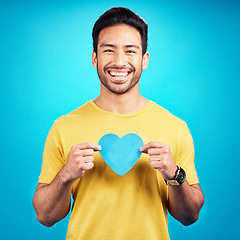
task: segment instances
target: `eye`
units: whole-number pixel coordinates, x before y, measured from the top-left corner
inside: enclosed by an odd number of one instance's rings
[[[137,52],[133,50],[127,50],[126,53],[133,54],[135,54]]]
[[[112,53],[114,51],[111,49],[106,49],[102,52],[106,53],[104,52],[108,53]]]

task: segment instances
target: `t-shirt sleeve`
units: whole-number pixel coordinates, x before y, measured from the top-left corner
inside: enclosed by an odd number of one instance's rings
[[[45,183],[49,184],[54,178],[60,170],[61,170],[65,163],[63,149],[60,136],[58,131],[56,121],[51,128],[48,134],[45,144],[43,156],[43,161],[42,166],[41,173],[39,177],[39,182],[41,183]]]
[[[199,183],[199,181],[195,167],[194,160],[195,156],[194,145],[192,137],[190,132],[188,128],[186,122],[185,125],[184,130],[180,141],[178,153],[178,156],[176,164],[184,169],[186,173],[186,178],[189,184],[191,185]]]

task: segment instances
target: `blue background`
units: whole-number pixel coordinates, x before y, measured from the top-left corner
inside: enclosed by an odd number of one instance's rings
[[[156,102],[187,122],[194,138],[196,153],[196,164],[201,186],[205,196],[205,204],[201,212],[199,221],[188,227],[184,227],[169,216],[169,230],[171,239],[209,239],[238,239],[240,190],[239,183],[239,153],[240,117],[239,112],[240,72],[239,68],[240,44],[240,1],[227,0],[203,1],[178,0],[167,1],[107,1],[39,1],[15,1],[8,0],[0,2],[0,58],[1,142],[0,146],[1,158],[0,224],[1,232],[1,239],[65,239],[69,216],[51,228],[46,228],[37,222],[32,205],[32,200],[41,168],[43,148],[48,131],[56,118],[71,111],[99,94],[99,80],[95,69],[91,64],[92,41],[91,36],[92,27],[97,18],[111,6],[127,6],[144,18],[149,23],[149,44],[150,60],[148,69],[143,72],[141,83],[141,93],[146,97]]]

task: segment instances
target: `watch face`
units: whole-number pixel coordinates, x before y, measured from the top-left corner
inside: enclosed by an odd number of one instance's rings
[[[184,170],[182,169],[181,168],[179,174],[178,178],[180,182],[184,182],[185,178],[186,178],[186,174]]]

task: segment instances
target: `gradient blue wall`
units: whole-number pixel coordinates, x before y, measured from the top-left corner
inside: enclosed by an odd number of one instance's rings
[[[8,0],[0,2],[0,52],[1,56],[0,60],[1,136],[0,150],[1,154],[0,227],[2,240],[20,239],[65,239],[69,217],[50,228],[46,228],[37,222],[32,205],[32,200],[41,168],[43,148],[47,134],[55,119],[94,98],[99,94],[99,81],[95,70],[91,65],[91,57],[92,45],[91,32],[94,22],[104,11],[113,6],[127,6],[140,15],[149,23],[149,43],[150,61],[148,69],[144,71],[141,81],[141,93],[169,110],[187,122],[194,138],[196,153],[196,165],[202,189],[206,199],[198,222],[186,228],[169,216],[169,231],[172,239],[210,239],[238,239],[239,205],[239,173],[240,169],[239,158],[240,112],[239,103],[240,83],[239,56],[240,30],[240,6],[239,1],[205,1],[176,0],[170,1],[140,1],[90,1],[86,2],[76,1],[14,1]]]

